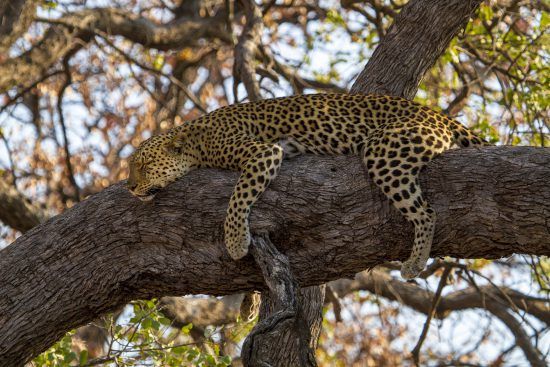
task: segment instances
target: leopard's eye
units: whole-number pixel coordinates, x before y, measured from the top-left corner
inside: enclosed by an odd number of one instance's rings
[[[137,165],[139,169],[143,171],[147,171],[148,164],[149,165],[152,161],[153,160],[150,160],[146,161],[140,161]]]

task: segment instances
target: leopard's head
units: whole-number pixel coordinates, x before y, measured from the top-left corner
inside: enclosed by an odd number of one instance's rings
[[[143,201],[148,201],[152,199],[157,192],[186,174],[197,166],[196,156],[186,151],[187,145],[183,135],[168,134],[154,136],[141,143],[129,159],[129,174],[127,186],[131,193]]]

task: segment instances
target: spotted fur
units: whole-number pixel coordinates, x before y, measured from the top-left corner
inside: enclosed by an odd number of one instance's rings
[[[226,245],[231,258],[238,259],[247,254],[250,241],[248,218],[251,207],[277,174],[285,151],[289,156],[301,153],[328,154],[359,154],[365,163],[370,177],[394,205],[415,228],[415,238],[411,256],[402,266],[402,275],[406,278],[415,277],[424,268],[429,256],[434,230],[436,216],[422,195],[418,180],[419,172],[433,157],[447,149],[454,143],[464,147],[488,144],[455,121],[418,103],[401,98],[381,95],[315,94],[272,99],[223,107],[160,135],[154,136],[142,143],[130,159],[129,190],[143,200],[151,200],[157,191],[196,168],[203,167],[218,167],[242,172],[231,198],[224,227]]]

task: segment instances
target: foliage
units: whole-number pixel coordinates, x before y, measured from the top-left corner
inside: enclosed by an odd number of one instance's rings
[[[231,356],[221,355],[220,344],[213,341],[212,335],[206,335],[205,340],[199,343],[194,341],[190,335],[193,325],[188,324],[180,328],[173,327],[172,321],[166,318],[159,310],[157,300],[137,301],[131,303],[127,322],[122,322],[111,315],[106,318],[109,334],[108,352],[105,356],[94,359],[88,359],[87,349],[81,350],[79,357],[74,351],[74,344],[79,343],[74,337],[74,331],[69,333],[47,351],[33,361],[33,366],[91,366],[101,362],[108,366],[187,366],[210,367],[222,367],[231,365]]]

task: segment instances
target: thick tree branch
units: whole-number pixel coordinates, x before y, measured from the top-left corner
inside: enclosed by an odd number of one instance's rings
[[[419,84],[426,71],[432,66],[447,47],[452,38],[464,27],[479,5],[483,0],[464,1],[460,0],[430,0],[426,1],[410,1],[403,8],[373,54],[367,65],[350,91],[357,92],[364,90],[369,90],[376,93],[396,95],[411,99],[415,96]]]
[[[223,16],[201,18],[196,15],[180,17],[166,24],[157,24],[148,19],[137,14],[130,13],[121,9],[111,8],[95,8],[67,14],[57,20],[42,19],[46,22],[80,30],[80,31],[93,33],[97,30],[113,36],[121,36],[131,41],[147,47],[162,50],[169,50],[197,44],[201,38],[220,39],[230,42],[224,30],[225,25]]]
[[[398,302],[424,314],[429,313],[430,303],[433,298],[433,293],[411,282],[405,282],[390,275],[386,272],[374,269],[357,273],[353,279],[340,279],[330,282],[325,303],[334,304],[339,307],[338,299],[359,290],[367,291],[390,300]],[[452,312],[468,310],[474,308],[486,309],[487,302],[497,302],[502,306],[512,310],[520,310],[535,317],[550,327],[550,305],[545,298],[532,297],[507,287],[490,286],[481,286],[477,289],[471,287],[453,292],[444,296],[436,307],[434,317],[440,319],[448,317]],[[240,293],[220,298],[197,298],[163,297],[160,302],[164,312],[171,319],[177,322],[177,326],[183,326],[191,322],[195,326],[204,327],[208,325],[222,325],[235,322],[239,311],[239,305],[243,297]],[[335,315],[340,312],[335,309]]]
[[[228,198],[237,177],[237,173],[200,169],[160,192],[153,202],[143,203],[131,196],[121,184],[114,185],[33,229],[0,252],[0,329],[5,331],[0,337],[0,365],[17,365],[39,353],[69,330],[87,322],[134,299],[195,293],[222,295],[263,288],[263,279],[249,257],[237,262],[231,261],[222,244],[222,225]],[[386,201],[366,176],[359,159],[352,157],[319,157],[307,156],[286,163],[280,175],[253,210],[251,221],[252,231],[268,233],[278,248],[288,256],[294,273],[302,287],[341,278],[389,260],[404,260],[409,254],[413,236],[412,229]],[[488,147],[481,150],[467,149],[448,152],[431,162],[420,180],[427,197],[439,216],[432,256],[481,257],[496,258],[517,253],[550,255],[550,213],[547,209],[550,205],[550,150],[541,148]]]
[[[40,227],[11,246],[0,255],[0,281],[10,285],[0,292],[0,315],[13,302],[19,307],[5,318],[0,317],[0,328],[19,331],[5,338],[0,337],[0,363],[4,352],[10,350],[9,361],[21,361],[43,349],[63,332],[133,298],[198,292],[220,294],[260,287],[263,282],[249,262],[231,263],[220,246],[222,218],[233,174],[218,175],[212,182],[212,172],[202,172],[186,179],[198,178],[196,187],[180,183],[167,191],[150,207],[131,201],[122,188],[115,186]],[[291,258],[293,269],[302,285],[313,284],[351,274],[385,260],[407,257],[411,232],[401,219],[357,173],[363,167],[348,158],[303,158],[301,162],[288,164],[289,175],[281,177],[254,211],[252,222],[257,230],[271,232],[271,237]],[[548,192],[538,182],[549,177],[544,169],[534,169],[534,176],[508,176],[508,186],[499,186],[500,197],[495,197],[491,186],[502,177],[488,174],[500,160],[517,165],[543,166],[549,154],[527,150],[515,156],[501,152],[503,159],[487,149],[487,158],[475,152],[448,153],[431,165],[442,169],[443,176],[430,177],[436,180],[428,190],[439,214],[439,226],[434,253],[493,257],[517,252],[548,253],[548,213],[541,209],[548,205]],[[395,85],[385,81],[384,88],[397,88],[390,93],[411,97],[426,68],[440,55],[424,43],[425,54],[414,47],[414,58],[423,59],[420,66],[408,68],[405,81]],[[380,90],[380,84],[361,84],[365,78],[376,81],[395,74],[395,68],[388,68],[388,61],[404,60],[391,44],[384,41],[380,47],[387,58],[382,64],[387,70],[375,69],[382,59],[373,57],[373,64],[365,69],[354,90]],[[430,13],[417,6],[411,5],[402,10],[403,20],[418,19],[424,24],[433,23]],[[451,1],[439,18],[460,19],[461,2]],[[450,40],[462,25],[451,22],[451,26],[437,23],[434,28]],[[461,164],[445,161],[457,170],[447,181],[443,178],[448,173],[437,162],[458,155]],[[8,264],[15,275],[23,268],[27,284],[3,272]],[[69,296],[83,289],[90,295],[82,297],[82,304],[74,305]],[[526,189],[527,200],[511,190],[513,182]],[[488,159],[479,172],[470,169],[480,161],[467,162],[473,156],[480,160]],[[537,194],[527,185],[531,180],[536,183],[534,189],[543,192],[542,203],[536,203]],[[22,248],[32,243],[37,245],[32,259]],[[48,300],[42,311],[32,312],[37,300]],[[20,312],[31,316],[21,324],[12,324]],[[76,278],[76,285],[62,282],[68,274]],[[23,295],[28,287],[38,290],[36,297],[32,294]],[[407,47],[411,46],[410,36],[425,33],[425,29],[408,35]],[[318,199],[317,207],[308,207],[304,203],[313,203],[312,197]],[[444,182],[459,182],[457,186],[445,187]],[[395,244],[393,248],[384,247],[384,241]],[[27,256],[29,264],[20,260],[20,256]],[[16,334],[18,340],[12,343],[9,338]],[[416,9],[416,17],[411,16],[410,9]],[[509,169],[501,164],[499,173]],[[511,206],[504,197],[513,197]],[[467,4],[474,7],[480,3],[474,1]],[[359,255],[350,260],[349,252]],[[461,167],[470,175],[462,176]]]
[[[253,238],[251,252],[261,271],[268,289],[273,308],[269,310],[264,307],[264,314],[245,340],[243,346],[242,357],[244,366],[316,366],[314,354],[314,349],[310,348],[310,329],[302,309],[302,303],[299,297],[300,293],[298,285],[290,269],[289,259],[278,251],[268,238],[259,237]],[[283,340],[296,346],[282,348],[290,353],[271,353],[272,347]],[[294,352],[298,355],[292,357],[288,354]]]
[[[107,8],[95,8],[67,14],[58,20],[40,19],[52,25],[42,39],[31,49],[18,57],[7,59],[1,64],[0,81],[0,92],[4,92],[16,86],[23,86],[37,79],[45,73],[79,43],[86,42],[98,31],[105,34],[124,37],[143,46],[163,50],[177,49],[184,46],[195,45],[202,38],[229,40],[223,30],[225,25],[223,16],[209,18],[189,17],[179,18],[167,24],[158,25],[148,19],[135,14],[129,13],[121,9]]]

